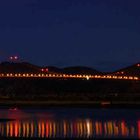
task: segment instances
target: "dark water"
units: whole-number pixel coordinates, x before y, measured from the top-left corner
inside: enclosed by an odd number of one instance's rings
[[[1,109],[0,112],[0,119],[15,119],[10,121],[5,121],[1,120],[0,125],[0,136],[13,137],[30,137],[53,138],[93,138],[91,137],[98,138],[140,138],[140,110],[136,109],[90,109],[70,108],[51,108],[42,110],[36,109],[28,109],[24,110],[16,109],[9,110],[11,109]]]

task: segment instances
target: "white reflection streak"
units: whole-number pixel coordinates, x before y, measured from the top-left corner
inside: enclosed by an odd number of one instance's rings
[[[87,137],[90,137],[91,133],[90,135],[90,121],[88,120],[86,120],[87,132]]]

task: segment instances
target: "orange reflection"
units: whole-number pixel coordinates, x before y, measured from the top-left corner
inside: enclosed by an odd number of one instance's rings
[[[41,128],[42,132],[41,137],[44,138],[45,134],[45,125],[43,121],[41,124],[41,126],[42,130]]]
[[[47,139],[49,135],[49,125],[47,121],[46,123],[46,135]]]
[[[83,135],[83,123],[81,122],[79,123],[80,129],[80,137],[84,136]]]
[[[114,134],[116,137],[119,133],[119,130],[117,124],[116,126],[116,122],[114,122],[113,125],[114,130]]]
[[[26,126],[26,137],[29,137],[30,131],[29,123],[27,121]]]
[[[17,137],[19,132],[18,131],[18,123],[16,122],[14,123],[15,127],[14,125],[15,131],[15,137]]]
[[[41,137],[41,123],[39,121],[38,126],[38,137]]]
[[[35,136],[34,135],[34,125],[32,121],[31,123],[31,137]]]
[[[54,121],[53,126],[53,137],[56,137],[56,125]]]
[[[13,125],[10,121],[10,137],[14,136],[13,135]]]
[[[65,120],[63,123],[63,128],[64,132],[63,133],[65,138],[67,134],[66,124]]]
[[[49,122],[49,137],[52,137],[53,131],[52,132],[53,128],[52,130],[52,124],[53,123]]]
[[[6,136],[9,137],[10,127],[8,122],[6,125]]]
[[[95,122],[96,135],[99,135],[99,127],[98,122]]]
[[[23,137],[27,136],[26,135],[26,128],[25,123],[22,124],[23,130]]]
[[[1,136],[12,137],[25,137],[27,138],[32,137],[51,138],[55,138],[60,136],[64,138],[69,137],[89,138],[93,137],[94,136],[103,136],[108,137],[113,136],[117,137],[122,135],[123,137],[132,136],[136,135],[136,129],[137,131],[139,139],[140,137],[140,121],[137,122],[137,128],[134,127],[136,126],[130,125],[129,128],[127,123],[123,121],[119,122],[113,121],[105,121],[107,122],[96,121],[94,122],[90,120],[79,120],[72,122],[66,121],[66,120],[59,122],[49,121],[45,121],[43,120],[38,122],[28,121],[24,122],[16,121],[4,123],[0,123],[0,132]]]

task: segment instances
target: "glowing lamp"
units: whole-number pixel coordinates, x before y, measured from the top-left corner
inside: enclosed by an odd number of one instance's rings
[[[89,80],[89,76],[86,76],[86,79]]]
[[[48,72],[48,68],[44,69],[42,67],[41,71],[44,72]]]

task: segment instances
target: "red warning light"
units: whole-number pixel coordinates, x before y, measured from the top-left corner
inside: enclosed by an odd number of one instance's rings
[[[9,59],[12,60],[18,60],[18,56],[10,56]]]
[[[44,69],[42,67],[41,71],[44,72],[48,72],[48,68]]]

